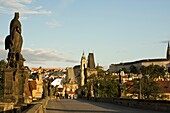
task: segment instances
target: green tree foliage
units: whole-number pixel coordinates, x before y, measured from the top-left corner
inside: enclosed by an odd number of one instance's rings
[[[137,74],[139,73],[138,69],[136,69],[138,68],[133,65],[132,65],[129,67],[130,73]]]
[[[145,67],[147,66],[142,66],[141,69],[141,73],[144,75],[149,75],[151,79],[152,78],[164,77],[165,73],[165,67],[164,66],[154,65],[148,65],[150,66]]]
[[[142,66],[141,68],[141,72],[143,76],[141,80],[142,92],[143,97],[147,99],[157,99],[155,98],[159,95],[158,94],[160,91],[161,90],[157,83],[154,80],[154,79],[160,77],[164,77],[165,73],[165,67],[157,65],[148,65],[150,66],[145,67],[147,66]]]
[[[141,96],[145,99],[156,99],[158,96],[159,91],[160,93],[160,88],[157,83],[152,79],[154,78],[149,78],[146,76],[144,76],[141,80],[141,92],[143,96]]]
[[[133,88],[132,93],[137,94],[139,94],[140,90],[140,83],[141,85],[141,95],[142,99],[152,99],[152,100],[157,98],[159,95],[158,95],[161,90],[161,89],[157,83],[152,79],[154,78],[147,78],[150,76],[144,76],[140,79],[134,79],[131,81],[134,83],[130,86],[129,84],[129,88],[128,91],[132,86]]]
[[[123,68],[119,70],[119,72],[122,71],[126,72],[124,73],[128,73],[128,72],[126,68]]]
[[[98,74],[97,75],[93,74],[92,75],[88,77],[88,81],[87,84],[84,85],[88,88],[88,91],[91,87],[92,85],[93,87],[94,93],[96,93],[99,95],[97,96],[104,97],[117,97],[118,92],[117,88],[118,82],[118,78],[114,76],[113,78],[111,75],[112,74],[108,74],[106,75],[103,70],[98,70]]]

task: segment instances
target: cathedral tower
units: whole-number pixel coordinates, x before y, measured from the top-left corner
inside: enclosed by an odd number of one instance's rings
[[[167,53],[167,54],[166,58],[169,59],[170,59],[170,48],[169,43],[168,41]]]
[[[80,71],[81,81],[80,85],[83,86],[85,82],[85,77],[87,65],[87,61],[84,54],[84,50],[81,58],[81,62]]]

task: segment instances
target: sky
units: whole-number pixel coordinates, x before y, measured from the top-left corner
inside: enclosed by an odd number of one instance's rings
[[[6,36],[9,35],[9,29],[10,21],[13,19],[15,11],[20,13],[20,21],[22,25],[22,34],[23,40],[22,55],[26,60],[24,64],[30,67],[47,67],[52,68],[57,67],[64,68],[69,66],[72,67],[76,65],[80,65],[81,56],[84,51],[86,57],[88,57],[89,52],[94,52],[95,63],[100,65],[107,69],[109,68],[109,65],[125,62],[129,62],[144,59],[165,58],[166,54],[167,44],[170,39],[170,0],[0,0],[0,60],[6,59],[8,51],[3,48],[5,48],[4,41]]]

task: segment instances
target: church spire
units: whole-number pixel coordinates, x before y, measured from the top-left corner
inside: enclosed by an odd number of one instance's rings
[[[167,54],[167,59],[170,59],[170,48],[169,41],[168,41]]]
[[[83,49],[82,58],[82,59],[86,59],[84,54],[84,50]]]

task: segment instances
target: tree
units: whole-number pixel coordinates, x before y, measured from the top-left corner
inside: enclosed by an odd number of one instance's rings
[[[155,83],[154,79],[160,77],[164,77],[165,73],[165,67],[157,65],[151,65],[147,66],[142,66],[141,68],[141,72],[143,76],[141,80],[142,91],[141,92],[144,98],[149,99],[156,99],[156,96],[157,98],[159,91],[160,93],[160,88],[156,82]]]
[[[164,66],[154,65],[151,65],[147,66],[142,66],[141,69],[141,73],[144,75],[149,75],[151,79],[152,78],[164,77],[165,73],[165,67]]]
[[[147,99],[156,99],[158,96],[159,91],[160,93],[160,88],[157,83],[152,79],[154,78],[149,78],[146,76],[144,76],[141,80],[141,92],[144,98]]]
[[[138,69],[136,69],[138,68],[133,65],[132,65],[129,67],[130,73],[137,74],[139,73]]]
[[[118,79],[116,76],[112,76],[111,73],[110,73],[106,75],[104,71],[102,70],[98,70],[98,74],[97,75],[95,74],[90,75],[87,79],[88,81],[85,85],[85,86],[89,91],[92,85],[93,89],[93,90],[95,94],[98,94],[98,96],[103,97],[117,97],[118,95],[117,96],[118,92],[117,85],[119,84]]]

